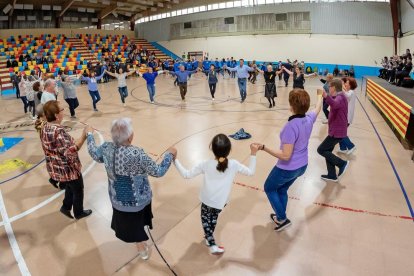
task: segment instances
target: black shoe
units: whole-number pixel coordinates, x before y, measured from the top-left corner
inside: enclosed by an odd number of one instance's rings
[[[60,212],[66,216],[71,219],[75,219],[74,218],[69,210],[64,209],[63,205],[60,209]]]
[[[344,174],[350,163],[350,161],[346,161],[345,165],[343,166],[339,169],[338,178],[339,178]]]
[[[272,104],[270,102],[269,107],[270,108],[272,108]]]
[[[77,220],[81,219],[88,216],[92,214],[92,210],[88,209],[86,210],[84,210],[82,214],[76,217]]]
[[[54,180],[51,178],[49,178],[49,183],[53,185],[54,187],[58,189],[59,187],[58,186],[59,182]]]
[[[326,181],[338,182],[338,178],[336,177],[332,177],[328,175],[321,175],[321,179],[325,180]]]
[[[287,227],[291,226],[291,221],[288,219],[287,219],[283,222],[278,224],[277,222],[277,226],[273,229],[278,232],[279,232],[287,228]]]
[[[272,221],[273,222],[277,225],[278,225],[277,218],[276,214],[272,213],[271,215],[270,213],[270,218]]]

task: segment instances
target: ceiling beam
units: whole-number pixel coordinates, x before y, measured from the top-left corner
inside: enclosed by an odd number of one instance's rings
[[[11,3],[10,3],[12,6],[12,8],[9,14],[9,16],[12,16],[14,11],[15,3],[16,5],[17,0],[11,0]]]
[[[116,5],[111,5],[101,10],[98,16],[99,19],[103,19],[118,8],[119,7],[115,4]]]
[[[65,2],[62,8],[62,10],[60,14],[59,13],[59,17],[62,17],[66,11],[70,8],[75,1],[76,0],[69,0]]]

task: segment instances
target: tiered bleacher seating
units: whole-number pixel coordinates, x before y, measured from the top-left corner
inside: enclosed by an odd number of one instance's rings
[[[82,39],[87,46],[93,54],[95,54],[98,60],[102,60],[111,55],[118,58],[123,62],[126,62],[128,55],[127,49],[128,43],[128,39],[126,36],[122,35],[102,36],[98,34],[92,35],[91,34],[82,36]],[[102,48],[109,49],[109,52],[102,53]]]
[[[154,52],[156,57],[157,58],[161,60],[169,59],[170,57],[160,50],[156,48],[150,43],[147,40],[143,39],[132,39],[133,43],[135,43],[136,44],[138,49],[146,49],[150,52]]]
[[[91,62],[94,67],[98,62],[95,55],[90,51],[84,41],[76,37],[77,38],[68,38],[68,42],[71,44],[72,50],[76,51],[81,57],[81,59],[86,60],[86,62]],[[82,70],[86,69],[86,68],[85,64],[81,64],[77,65],[77,70]]]
[[[12,36],[4,40],[0,41],[0,54],[3,58],[2,65],[5,60],[14,58],[18,61],[20,55],[24,55],[28,54],[32,57],[33,61],[28,61],[18,62],[18,66],[9,68],[5,70],[1,67],[0,81],[2,84],[2,90],[11,89],[10,81],[10,77],[15,71],[29,73],[36,68],[38,68],[44,73],[51,73],[56,74],[61,70],[66,70],[69,75],[78,72],[79,65],[87,67],[86,66],[87,61],[79,55],[77,51],[71,49],[71,44],[64,35],[56,35],[58,36],[44,34],[37,37],[32,35],[16,38]],[[35,52],[38,56],[40,54],[46,57],[49,55],[53,58],[53,62],[37,64],[34,58]],[[5,71],[9,73],[9,75],[4,75]],[[3,87],[3,85],[7,85],[7,87]]]

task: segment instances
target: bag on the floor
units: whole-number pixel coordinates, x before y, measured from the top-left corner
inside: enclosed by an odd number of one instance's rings
[[[404,78],[401,84],[402,87],[409,88],[414,88],[414,80],[410,78]]]

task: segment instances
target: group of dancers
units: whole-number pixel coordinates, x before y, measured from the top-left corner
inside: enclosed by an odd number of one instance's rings
[[[86,82],[92,102],[92,107],[94,111],[98,111],[97,103],[102,99],[99,90],[99,82],[105,76],[111,76],[117,80],[119,93],[122,105],[126,107],[126,99],[128,96],[128,90],[126,80],[129,76],[136,74],[145,80],[149,96],[149,100],[151,104],[155,104],[155,82],[158,75],[163,74],[168,74],[176,78],[174,84],[178,85],[182,102],[186,100],[188,82],[192,75],[200,71],[204,73],[206,77],[212,101],[215,101],[216,90],[220,73],[224,78],[225,71],[231,76],[237,77],[237,81],[242,104],[247,99],[247,83],[251,78],[251,73],[258,74],[263,74],[265,82],[265,91],[264,95],[267,99],[269,103],[269,108],[275,107],[275,98],[277,97],[276,84],[276,77],[280,80],[282,75],[287,87],[290,76],[293,76],[293,88],[304,88],[305,78],[317,75],[303,73],[303,69],[297,64],[294,66],[289,60],[285,63],[279,62],[275,68],[272,63],[264,64],[259,66],[254,62],[248,65],[245,64],[244,59],[240,59],[237,64],[233,58],[228,62],[224,62],[216,68],[217,62],[211,62],[207,59],[203,61],[201,67],[196,64],[192,63],[191,69],[187,69],[183,64],[178,63],[177,69],[172,71],[168,70],[158,70],[150,66],[131,70],[126,66],[118,66],[117,72],[111,72],[103,68],[98,76],[92,68],[88,74],[68,76],[61,72],[55,77],[49,74],[43,74],[39,72],[26,77],[23,71],[18,82],[19,95],[24,105],[24,112],[34,119],[36,114],[35,110],[40,101],[41,95],[44,89],[44,83],[46,79],[55,79],[54,91],[47,91],[54,94],[56,99],[59,92],[59,86],[63,92],[63,96],[69,107],[71,118],[76,118],[76,109],[79,105],[79,101],[76,94],[77,88],[81,82]],[[33,90],[34,83],[40,83],[36,85],[38,91]],[[204,70],[207,63],[209,66],[208,70]]]
[[[184,178],[191,178],[203,174],[204,183],[200,192],[201,208],[201,222],[204,233],[205,242],[211,254],[223,254],[225,249],[216,242],[214,234],[219,214],[229,202],[231,190],[235,176],[239,173],[252,176],[255,172],[257,152],[263,151],[279,159],[263,185],[273,212],[269,215],[277,231],[282,231],[292,224],[287,216],[288,190],[295,180],[306,172],[308,164],[308,146],[313,126],[324,104],[328,107],[328,134],[316,151],[326,159],[327,173],[320,176],[324,181],[338,182],[348,168],[350,162],[332,153],[338,142],[340,146],[339,153],[345,156],[353,153],[356,147],[349,138],[347,129],[352,122],[356,99],[354,90],[357,86],[355,79],[347,77],[342,79],[327,78],[324,87],[318,93],[318,99],[315,109],[310,111],[310,96],[303,86],[305,76],[298,67],[292,70],[283,67],[277,71],[269,64],[265,70],[259,70],[265,77],[266,93],[270,98],[269,103],[273,107],[272,97],[275,93],[274,81],[277,75],[284,72],[294,76],[294,88],[289,94],[289,103],[292,114],[280,133],[281,147],[277,149],[263,143],[255,142],[250,145],[251,156],[248,167],[229,157],[232,145],[228,137],[222,133],[214,136],[210,145],[215,158],[205,161],[199,162],[190,169],[186,169],[177,158],[177,150],[173,147],[168,150],[159,164],[153,161],[141,147],[132,146],[134,135],[131,120],[124,118],[113,121],[111,129],[112,141],[96,145],[94,137],[94,127],[86,126],[80,138],[76,140],[71,137],[62,126],[64,107],[56,98],[55,92],[56,82],[52,78],[44,81],[44,91],[42,95],[42,116],[38,118],[36,126],[39,131],[51,184],[65,188],[65,197],[60,211],[69,218],[80,219],[91,215],[92,211],[83,208],[83,181],[81,173],[81,163],[77,153],[86,141],[89,154],[97,162],[104,163],[109,180],[109,194],[113,210],[111,226],[118,238],[124,242],[135,243],[143,260],[148,258],[147,234],[144,229],[145,225],[152,228],[152,196],[148,175],[162,177],[173,163]],[[258,68],[246,66],[241,58],[236,68],[224,68],[237,74],[242,103],[246,98],[247,94],[245,89],[247,73]],[[78,76],[68,77],[63,75],[61,82],[66,83],[79,78],[86,81],[91,95],[94,99],[94,109],[100,98],[96,82],[102,75],[96,77],[92,71],[89,77]],[[179,71],[170,73],[178,78],[181,97],[185,99],[187,78],[202,69],[188,71],[182,66]],[[120,71],[113,76],[118,79],[119,92],[123,103],[128,94],[126,87],[125,78],[135,72]],[[147,82],[147,86],[152,102],[155,92],[154,81],[160,71],[154,72],[150,69],[145,74],[139,73]],[[213,64],[207,75],[209,82],[218,77]],[[52,144],[49,137],[58,137],[56,141]],[[59,145],[66,145],[63,153]]]

